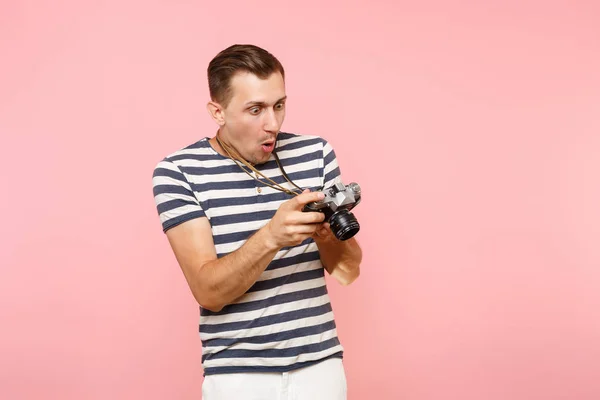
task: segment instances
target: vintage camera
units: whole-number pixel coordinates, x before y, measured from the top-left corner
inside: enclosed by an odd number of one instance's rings
[[[320,201],[307,204],[302,210],[306,212],[321,212],[325,214],[325,222],[329,222],[332,231],[338,240],[344,241],[354,236],[359,231],[360,226],[354,215],[350,211],[361,201],[361,191],[360,187],[357,183],[353,182],[346,186],[340,182],[328,188],[321,191],[326,195],[324,199]]]

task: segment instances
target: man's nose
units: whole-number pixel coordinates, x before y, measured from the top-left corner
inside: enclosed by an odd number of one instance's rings
[[[278,121],[274,110],[269,108],[265,114],[264,127],[264,129],[268,131],[276,131],[278,128]]]

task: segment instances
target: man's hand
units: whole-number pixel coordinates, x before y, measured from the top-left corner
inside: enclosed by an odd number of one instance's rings
[[[320,192],[311,192],[307,189],[299,195],[281,204],[279,208],[271,220],[266,226],[269,239],[268,245],[278,249],[284,247],[296,245],[315,234],[315,231],[320,227],[325,217],[323,213],[317,212],[303,212],[302,210],[305,205],[309,203],[322,200],[324,198],[324,194]]]
[[[314,240],[327,241],[338,240],[334,235],[332,231],[331,232],[330,224],[327,222],[323,222],[325,223],[320,224],[318,228],[313,235]]]
[[[343,285],[347,285],[353,282],[360,274],[360,265],[362,258],[362,251],[355,238],[351,238],[345,241],[338,240],[330,229],[330,224],[326,222],[319,225],[313,236],[319,250],[322,263],[329,274],[335,278]]]

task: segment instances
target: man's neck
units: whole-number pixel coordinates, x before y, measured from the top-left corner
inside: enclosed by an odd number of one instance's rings
[[[209,139],[209,142],[215,151],[216,151],[223,156],[229,158],[237,157],[238,159],[242,158],[241,154],[231,145],[227,142],[229,141],[223,140],[223,135],[219,129],[214,137]],[[219,141],[225,146],[229,146],[229,152],[222,147],[219,143]],[[245,162],[255,167],[255,164],[244,159]],[[218,135],[219,140],[216,140]]]

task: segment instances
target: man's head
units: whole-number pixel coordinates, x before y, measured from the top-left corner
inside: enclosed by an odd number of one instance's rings
[[[244,159],[254,164],[259,164],[267,161],[274,147],[274,142],[285,117],[285,93],[284,70],[280,62],[271,54],[265,50],[253,45],[234,45],[220,52],[210,63],[207,71],[211,100],[207,106],[209,112],[219,127],[219,134],[221,138],[236,149]]]

